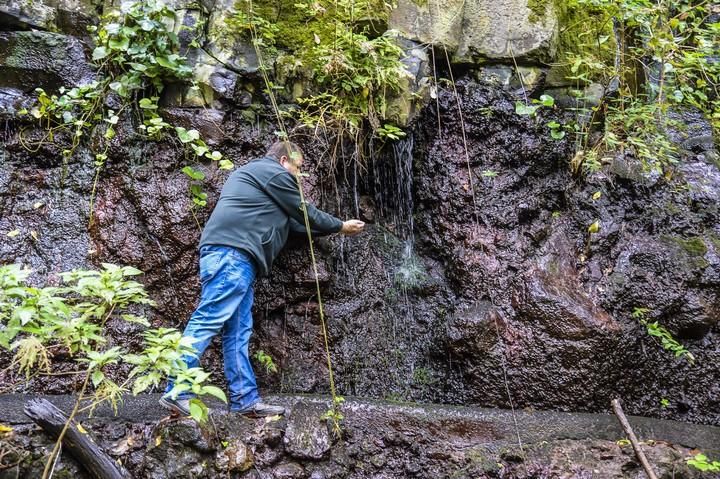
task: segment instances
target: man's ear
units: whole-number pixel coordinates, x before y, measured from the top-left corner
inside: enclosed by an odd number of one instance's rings
[[[279,162],[281,163],[285,161],[288,161],[288,157],[286,155],[282,155],[280,158]]]

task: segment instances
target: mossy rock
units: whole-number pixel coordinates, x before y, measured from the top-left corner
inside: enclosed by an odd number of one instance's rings
[[[102,0],[8,0],[0,3],[0,30],[19,30],[29,28],[82,36],[86,33],[86,25],[98,23],[98,7],[102,4]]]
[[[49,32],[0,32],[0,67],[3,73],[0,77],[0,87],[13,87],[26,91],[39,87],[50,90],[56,90],[62,86],[75,86],[90,83],[94,78],[94,73],[87,60],[82,43],[74,37]]]
[[[705,269],[710,263],[704,258],[708,250],[707,246],[703,237],[698,236],[692,237],[685,237],[669,235],[662,235],[660,238],[662,242],[673,248],[676,251],[678,259],[678,265],[685,265],[692,269]]]

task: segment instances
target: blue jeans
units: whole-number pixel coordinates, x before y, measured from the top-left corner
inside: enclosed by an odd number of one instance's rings
[[[183,360],[189,368],[198,367],[202,355],[213,337],[222,331],[225,376],[228,384],[230,410],[241,410],[249,407],[260,400],[255,377],[251,364],[248,352],[249,341],[252,334],[253,322],[251,311],[253,300],[253,284],[256,274],[254,262],[248,255],[237,249],[227,246],[205,245],[200,250],[200,278],[202,285],[200,303],[192,315],[182,335],[196,339],[193,345],[198,357],[184,356]],[[181,399],[189,399],[193,397],[192,393],[185,392],[177,395]],[[164,393],[169,393],[174,386],[171,380]]]

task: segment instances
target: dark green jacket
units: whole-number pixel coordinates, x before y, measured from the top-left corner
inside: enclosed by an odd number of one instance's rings
[[[255,261],[259,274],[267,276],[273,262],[286,242],[290,230],[300,233],[306,233],[303,213],[301,209],[301,199],[295,177],[279,164],[277,160],[266,157],[254,160],[233,172],[224,185],[219,199],[202,233],[200,245],[223,245],[235,247],[249,254]],[[312,204],[307,204],[308,219],[313,232],[327,234],[339,232],[343,224],[341,220],[316,208]]]

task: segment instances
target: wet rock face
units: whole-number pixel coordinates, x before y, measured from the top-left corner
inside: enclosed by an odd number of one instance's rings
[[[568,172],[569,143],[552,140],[543,127],[550,117],[537,120],[516,116],[511,92],[467,79],[457,83],[463,103],[469,155],[466,159],[453,92],[439,91],[440,121],[432,104],[422,114],[412,137],[376,155],[354,193],[309,154],[307,195],[340,216],[353,216],[356,206],[363,218],[375,220],[361,237],[319,239],[316,244],[336,378],[340,393],[383,398],[509,406],[506,381],[515,406],[575,410],[604,410],[616,394],[626,398],[628,412],[712,422],[718,417],[717,387],[712,382],[719,308],[716,291],[720,276],[716,167],[689,156],[678,177],[685,183],[645,185],[607,173],[576,181]],[[57,273],[77,267],[93,267],[103,261],[134,265],[147,272],[144,281],[159,306],[150,312],[154,324],[182,328],[197,302],[197,223],[205,221],[227,174],[203,164],[210,207],[191,213],[187,178],[179,171],[185,163],[183,152],[166,145],[133,140],[131,125],[120,126],[118,138],[111,143],[107,167],[101,174],[89,230],[89,203],[94,171],[90,155],[82,150],[66,168],[60,163],[59,146],[46,144],[34,155],[22,148],[17,130],[5,132],[1,231],[20,230],[20,235],[0,245],[3,260],[27,263],[50,281],[58,281]],[[272,391],[321,392],[329,389],[312,269],[303,238],[292,238],[270,275],[256,283],[255,332],[252,348],[273,356],[281,375],[256,367],[261,386]],[[239,165],[260,154],[272,140],[271,127],[259,134],[236,117],[176,108],[171,113],[178,122],[207,120],[207,131],[216,146]],[[648,320],[660,322],[684,342],[699,360],[693,368],[664,350],[631,315],[636,308],[647,308]],[[215,344],[203,360],[218,384],[223,382],[221,353]],[[60,393],[72,385],[65,379],[39,378],[31,387]],[[116,339],[139,345],[138,331],[117,330]],[[298,457],[322,455],[323,445],[305,449],[298,445]],[[408,238],[409,211],[413,211],[414,243]],[[398,188],[396,175],[403,175],[413,186]],[[589,236],[588,226],[598,220],[601,230]],[[315,151],[319,145],[307,142],[306,151]],[[662,397],[671,401],[667,408],[660,407]]]
[[[29,93],[38,87],[55,90],[63,85],[70,87],[89,83],[93,79],[94,74],[86,58],[82,43],[74,37],[45,32],[0,32],[0,67],[3,73],[0,79],[0,87],[17,88]]]
[[[318,265],[339,392],[381,398],[509,406],[508,388],[516,406],[576,410],[605,410],[612,396],[624,396],[629,412],[710,422],[720,417],[713,367],[717,362],[720,268],[720,236],[717,201],[720,196],[720,171],[709,159],[714,151],[704,139],[708,131],[695,115],[686,116],[692,128],[672,141],[684,144],[685,158],[672,182],[644,173],[630,157],[620,157],[605,171],[583,179],[572,178],[567,163],[573,152],[570,140],[553,141],[544,125],[551,120],[562,120],[560,112],[541,109],[535,118],[515,114],[512,69],[499,67],[482,75],[469,74],[457,83],[465,120],[461,123],[452,89],[439,89],[437,101],[418,113],[407,138],[390,144],[368,146],[372,154],[359,169],[343,149],[335,170],[313,153],[328,151],[324,138],[298,138],[308,153],[306,191],[310,199],[341,217],[357,216],[372,222],[363,236],[317,239]],[[42,142],[43,132],[12,120],[0,134],[0,233],[19,232],[0,244],[0,260],[28,264],[40,274],[36,281],[57,284],[60,271],[108,262],[132,265],[146,271],[144,281],[159,307],[150,314],[155,325],[183,327],[197,301],[197,241],[227,174],[208,164],[197,165],[207,176],[208,209],[191,211],[188,179],[180,170],[188,161],[184,152],[171,144],[143,141],[129,121],[118,125],[93,201],[92,225],[90,215],[94,169],[91,152],[83,145],[68,164],[62,163],[62,135],[54,143]],[[273,357],[281,372],[277,375],[258,367],[259,384],[270,391],[326,392],[329,388],[312,268],[304,238],[294,238],[277,261],[270,277],[257,280],[253,351],[260,349]],[[71,37],[43,32],[1,32],[0,104],[17,111],[28,97],[28,87],[73,84],[92,77],[81,43]],[[212,70],[213,98],[225,101],[216,109],[194,109],[169,97],[164,111],[175,124],[200,129],[207,141],[239,165],[261,154],[273,140],[274,126],[244,119],[238,108],[238,76],[248,73],[234,67],[227,72]],[[698,360],[693,368],[662,349],[631,314],[638,308],[648,309],[647,320],[657,321],[686,343]],[[309,449],[300,438],[288,445],[298,457],[322,456],[326,447],[319,429]],[[60,393],[70,389],[73,380],[39,377],[29,388]],[[217,383],[223,383],[221,351],[213,346],[203,361]],[[116,330],[114,339],[138,346],[141,338],[137,330]],[[427,58],[417,55],[413,71],[417,80],[427,75]],[[534,70],[538,93],[542,89],[542,73]],[[229,462],[244,464],[241,449]],[[597,220],[600,231],[590,234],[587,228]],[[659,399],[668,398],[671,406],[661,409]],[[195,13],[188,11],[182,19],[191,22]],[[295,474],[290,464],[281,474]]]

